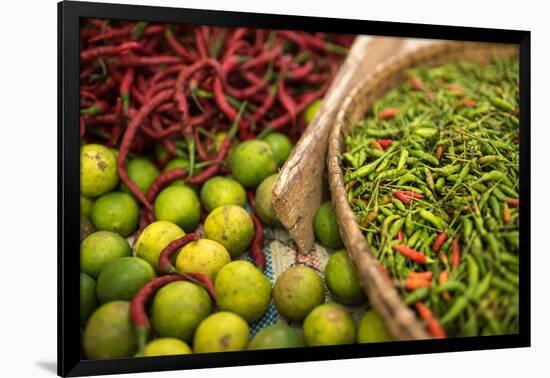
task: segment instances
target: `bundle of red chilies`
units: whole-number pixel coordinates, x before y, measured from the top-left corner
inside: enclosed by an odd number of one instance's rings
[[[200,184],[214,175],[228,171],[223,162],[232,142],[232,133],[228,133],[217,150],[212,135],[235,128],[239,140],[246,140],[271,130],[283,132],[296,141],[306,125],[301,114],[310,104],[324,95],[353,40],[353,36],[306,32],[173,24],[88,19],[83,21],[80,33],[80,136],[88,141],[92,140],[119,149],[117,166],[120,177],[144,207],[140,221],[141,228],[153,221],[152,204],[159,191],[173,181],[181,178],[190,184]],[[207,168],[192,176],[180,167],[161,174],[154,183],[148,193],[142,193],[129,177],[126,170],[126,161],[130,153],[146,153],[159,143],[167,151],[165,159],[156,162],[161,168],[176,155],[176,140],[193,140],[198,161],[210,163]]]

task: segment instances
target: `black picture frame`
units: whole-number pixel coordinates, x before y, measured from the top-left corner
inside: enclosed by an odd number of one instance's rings
[[[77,376],[217,367],[344,359],[382,356],[523,347],[529,347],[531,338],[530,309],[530,149],[530,32],[526,31],[357,20],[220,11],[83,2],[63,1],[58,4],[58,375],[63,376]],[[78,243],[79,207],[79,142],[78,125],[79,71],[79,20],[83,17],[142,20],[228,26],[241,26],[375,35],[517,44],[520,50],[520,140],[520,199],[520,312],[520,334],[510,335],[411,341],[394,341],[367,348],[360,345],[353,345],[189,355],[101,360],[81,360],[79,353],[78,313],[79,289],[79,272],[73,267],[79,265]]]

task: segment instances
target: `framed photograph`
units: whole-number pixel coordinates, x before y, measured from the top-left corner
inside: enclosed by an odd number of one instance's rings
[[[58,375],[75,376],[293,362],[530,346],[530,32],[521,31],[217,11],[65,1],[58,3],[58,153],[59,244],[58,323]]]

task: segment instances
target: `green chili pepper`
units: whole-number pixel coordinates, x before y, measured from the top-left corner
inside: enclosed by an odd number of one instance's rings
[[[492,276],[491,272],[489,272],[489,273],[485,275],[483,279],[474,287],[472,294],[472,298],[474,301],[478,301],[486,294],[490,287]]]
[[[423,300],[429,295],[429,289],[427,288],[422,288],[415,290],[407,295],[404,300],[405,304],[410,305]]]
[[[396,169],[400,170],[404,168],[406,164],[409,153],[407,149],[403,148],[402,148],[400,153],[400,157]]]
[[[476,262],[472,256],[467,254],[466,259],[468,275],[468,284],[471,288],[472,287],[476,285],[479,279],[479,269]]]
[[[416,157],[429,163],[435,166],[439,166],[439,160],[434,156],[423,151],[417,150],[410,150],[409,153],[412,156]]]
[[[466,308],[468,304],[468,301],[466,297],[457,297],[447,312],[441,317],[440,321],[441,325],[447,324],[463,313]]]
[[[443,221],[432,213],[424,209],[420,209],[419,211],[419,215],[424,219],[430,223],[437,229],[441,231],[445,230],[444,229],[444,226]]]

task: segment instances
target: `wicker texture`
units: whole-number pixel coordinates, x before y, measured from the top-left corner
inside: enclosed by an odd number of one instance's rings
[[[482,64],[490,63],[491,58],[509,56],[518,52],[518,47],[513,45],[459,42],[448,42],[440,44],[426,46],[412,52],[400,55],[377,66],[373,72],[357,84],[343,101],[337,115],[329,139],[327,163],[328,163],[328,175],[332,201],[336,211],[341,235],[349,255],[359,270],[361,283],[365,290],[371,304],[385,322],[389,331],[395,339],[400,340],[430,338],[413,311],[407,307],[396,289],[380,271],[379,264],[372,254],[348,201],[343,179],[343,173],[340,163],[340,157],[343,152],[344,137],[367,112],[375,100],[379,99],[390,89],[398,85],[405,79],[404,72],[408,69],[421,66],[433,66],[461,60]]]

